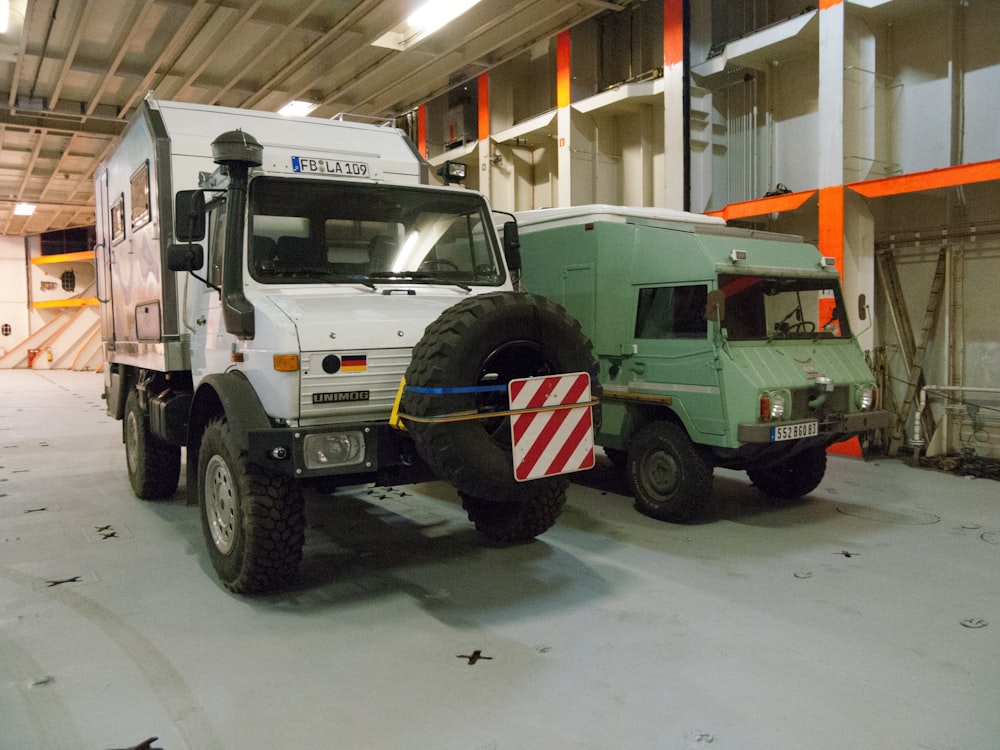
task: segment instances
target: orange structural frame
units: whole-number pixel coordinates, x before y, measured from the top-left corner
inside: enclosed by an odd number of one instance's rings
[[[861,195],[870,198],[881,197],[995,180],[1000,180],[1000,159],[990,161],[967,164],[847,184],[848,188]]]
[[[488,73],[481,73],[478,78],[478,139],[483,140],[488,139],[490,135],[489,87],[489,77]]]
[[[663,38],[664,66],[670,66],[684,61],[684,0],[664,0],[663,14],[664,22]]]
[[[764,215],[777,212],[791,211],[799,208],[818,191],[812,190],[772,196],[728,205],[720,210],[708,212],[708,215],[717,216],[729,221],[735,219]]]
[[[417,110],[417,147],[420,154],[427,159],[427,106],[424,104],[420,104]]]
[[[557,35],[557,107],[561,108],[570,106],[571,100],[570,91],[571,77],[571,70],[570,65],[571,61],[570,34],[568,30],[564,30]]]

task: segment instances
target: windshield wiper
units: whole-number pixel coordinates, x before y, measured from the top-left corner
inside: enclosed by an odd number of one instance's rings
[[[403,279],[430,280],[438,283],[457,286],[465,291],[471,291],[471,286],[458,281],[443,279],[432,273],[424,271],[378,271],[368,273],[368,278],[382,278],[389,279],[396,278]]]
[[[337,283],[344,282],[351,282],[361,284],[373,290],[376,289],[375,285],[365,277],[349,274],[331,269],[327,270],[311,268],[296,268],[270,271],[268,273],[277,276],[288,276],[292,277],[299,276],[310,278],[315,278]]]

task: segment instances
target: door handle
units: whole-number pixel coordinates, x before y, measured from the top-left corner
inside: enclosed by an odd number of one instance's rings
[[[643,374],[645,370],[646,366],[644,362],[631,361],[629,364],[630,369],[637,374]]]

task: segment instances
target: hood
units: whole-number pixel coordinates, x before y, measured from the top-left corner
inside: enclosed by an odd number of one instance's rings
[[[834,340],[781,342],[744,344],[731,342],[729,346],[734,364],[742,371],[747,379],[761,387],[782,387],[789,388],[808,387],[820,376],[829,377],[835,385],[872,381],[873,377],[857,344],[852,338]]]
[[[413,295],[400,290],[387,294],[376,292],[345,295],[280,293],[268,295],[268,300],[288,316],[297,328],[300,349],[304,352],[337,349],[364,349],[413,347],[419,342],[427,325],[438,318],[444,310],[463,299],[464,295],[455,292],[417,289]]]

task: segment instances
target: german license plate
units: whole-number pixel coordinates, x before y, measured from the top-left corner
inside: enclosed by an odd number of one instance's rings
[[[818,434],[818,421],[812,421],[810,422],[776,426],[771,428],[770,435],[770,441],[775,442],[802,438],[814,436]]]
[[[320,158],[293,156],[292,161],[293,172],[299,173],[320,174],[349,177],[370,177],[372,173],[369,166],[366,162],[350,161]]]

